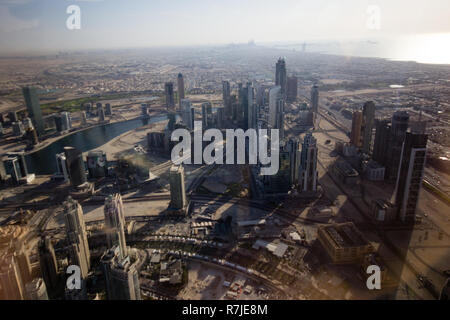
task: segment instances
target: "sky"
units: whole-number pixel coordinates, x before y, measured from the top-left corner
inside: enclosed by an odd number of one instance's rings
[[[363,39],[434,34],[450,34],[450,0],[444,0],[278,0],[95,0],[0,0],[0,53],[16,52],[29,53],[49,50],[54,51],[135,47],[209,45],[236,43],[245,43],[253,39],[256,43],[298,41]],[[70,15],[65,12],[70,5],[78,5],[81,11],[81,30],[69,30],[66,26],[66,21]]]

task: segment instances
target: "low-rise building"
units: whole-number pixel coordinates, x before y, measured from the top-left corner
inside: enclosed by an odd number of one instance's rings
[[[336,161],[334,165],[332,167],[332,171],[337,177],[339,179],[344,183],[350,185],[355,185],[359,180],[359,175],[358,173],[348,162],[344,161]]]
[[[384,223],[396,220],[397,212],[397,208],[390,202],[386,200],[381,199],[377,199],[372,201],[370,208],[370,215],[375,222],[380,223]]]
[[[364,172],[366,179],[370,180],[371,181],[383,181],[384,179],[385,171],[385,167],[381,165],[374,161],[370,161],[366,163],[365,163],[363,167]]]
[[[360,263],[364,257],[366,255],[373,252],[374,250],[373,246],[365,238],[352,222],[335,224],[320,226],[318,229],[318,239],[329,256],[333,263],[339,264],[352,263]]]

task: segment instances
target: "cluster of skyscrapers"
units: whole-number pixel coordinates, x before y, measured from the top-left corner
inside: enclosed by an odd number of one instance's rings
[[[391,120],[385,119],[375,120],[375,104],[371,102],[366,102],[363,107],[362,111],[354,111],[353,116],[350,143],[376,162],[377,166],[384,169],[384,175],[381,179],[395,183],[395,193],[393,198],[396,208],[396,219],[405,222],[415,220],[416,210],[426,159],[426,148],[428,137],[424,132],[423,126],[412,126],[409,122],[409,114],[405,111],[395,111]],[[373,138],[373,129],[375,129],[375,137]]]

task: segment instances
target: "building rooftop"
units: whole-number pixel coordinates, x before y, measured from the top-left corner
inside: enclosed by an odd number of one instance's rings
[[[340,247],[355,247],[367,245],[369,243],[362,235],[352,222],[348,223],[330,225],[323,227],[325,231],[336,244]]]

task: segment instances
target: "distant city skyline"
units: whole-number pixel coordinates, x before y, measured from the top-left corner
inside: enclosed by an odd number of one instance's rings
[[[193,0],[189,1],[99,0],[0,0],[0,54],[16,53],[29,54],[41,52],[95,49],[107,49],[145,47],[177,46],[216,45],[235,43],[244,43],[253,40],[257,43],[319,41],[340,41],[376,39],[406,39],[410,42],[417,40],[416,46],[407,44],[400,54],[381,54],[387,58],[410,59],[434,63],[450,63],[441,55],[430,58],[428,53],[411,54],[425,46],[430,51],[448,51],[447,41],[450,37],[450,21],[447,17],[450,7],[450,3],[445,0],[421,1],[415,0],[394,2],[383,0],[365,2],[354,0],[339,2],[328,0],[311,1],[291,0],[269,1],[215,1]],[[72,4],[81,8],[81,30],[68,30],[65,24],[69,16],[65,11]]]

